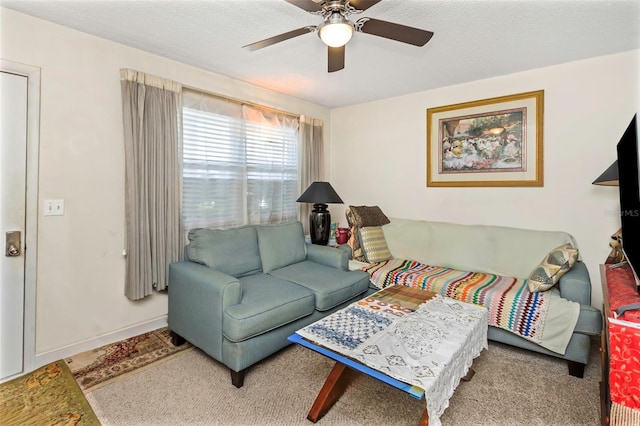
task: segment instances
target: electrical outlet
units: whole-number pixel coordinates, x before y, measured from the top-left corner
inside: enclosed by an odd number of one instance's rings
[[[64,199],[50,199],[48,200],[44,200],[44,215],[49,216],[64,215]]]

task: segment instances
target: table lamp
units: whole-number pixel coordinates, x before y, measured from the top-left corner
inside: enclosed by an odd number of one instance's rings
[[[619,186],[618,178],[619,180],[618,173],[618,168],[617,161],[616,161],[603,172],[596,180],[591,183],[595,185],[612,186]]]
[[[344,203],[329,183],[325,182],[316,181],[309,186],[296,201],[299,202],[313,203],[313,208],[309,215],[310,235],[312,244],[327,245],[330,237],[331,218],[330,213],[327,209],[327,203]]]

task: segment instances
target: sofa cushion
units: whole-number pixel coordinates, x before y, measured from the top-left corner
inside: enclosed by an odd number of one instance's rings
[[[187,248],[187,253],[190,260],[235,277],[240,277],[261,272],[262,268],[258,245],[257,233],[253,225],[223,230],[216,230],[200,228],[190,230],[188,234],[189,244]],[[242,256],[237,255],[242,252]]]
[[[223,328],[224,337],[233,342],[239,342],[264,333],[311,314],[314,310],[314,294],[306,288],[284,280],[265,274],[256,274],[239,279],[242,289],[242,300],[240,304],[230,306],[224,311]]]
[[[370,226],[368,227],[360,228],[359,232],[360,234],[360,242],[366,262],[373,263],[390,259],[392,257],[385,240],[384,234],[380,226]]]
[[[301,223],[299,221],[273,225],[256,225],[261,260],[264,273],[267,273],[275,269],[281,268],[306,259],[305,242],[303,228]]]
[[[530,275],[528,281],[528,287],[531,292],[542,291],[548,290],[554,286],[564,274],[570,270],[576,263],[578,256],[578,250],[569,244],[564,244],[551,250],[534,269]]]
[[[447,267],[458,270],[479,272],[518,278],[526,279],[540,260],[548,253],[550,248],[569,243],[577,247],[575,240],[571,235],[565,232],[531,230],[498,226],[474,225],[392,218],[390,223],[382,227],[389,250],[394,258],[414,260],[424,264]]]
[[[320,311],[328,310],[366,291],[369,283],[369,275],[362,271],[345,271],[309,261],[304,261],[289,266],[271,271],[270,275],[298,284],[307,288],[312,291],[315,297],[315,308]]]

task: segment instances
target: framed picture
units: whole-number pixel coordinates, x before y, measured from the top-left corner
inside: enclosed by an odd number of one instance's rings
[[[539,187],[543,186],[543,126],[544,90],[530,92],[427,109],[427,186],[438,187],[509,187],[520,186]]]

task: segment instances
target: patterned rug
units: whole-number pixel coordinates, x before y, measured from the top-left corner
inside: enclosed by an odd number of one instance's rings
[[[176,347],[171,342],[169,331],[166,327],[160,329],[76,355],[65,360],[78,383],[84,392],[89,392],[114,380],[133,373],[137,373],[152,364],[161,360],[165,361],[182,352],[193,347],[187,342],[180,346]]]
[[[56,426],[80,426],[101,425],[68,367],[63,360],[59,360],[13,380],[0,384],[0,425],[7,426],[39,425]]]

